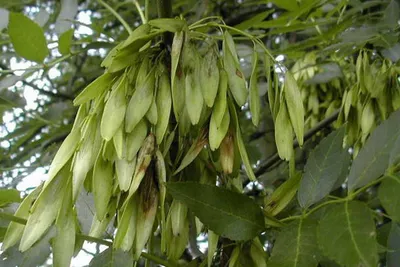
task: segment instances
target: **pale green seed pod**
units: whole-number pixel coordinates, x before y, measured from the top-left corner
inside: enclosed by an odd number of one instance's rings
[[[219,125],[224,117],[226,109],[227,109],[227,99],[228,79],[227,74],[225,70],[224,69],[220,69],[220,75],[218,92],[213,109],[213,114],[216,125]]]
[[[113,86],[110,96],[106,102],[101,120],[100,128],[103,139],[109,141],[115,134],[122,123],[124,119],[127,106],[125,97],[126,91],[125,93],[126,84],[127,80],[125,74],[119,79],[117,80]]]
[[[148,167],[149,166],[153,156],[155,148],[155,138],[154,136],[151,132],[146,138],[144,141],[142,146],[138,154],[136,168],[135,167],[135,172],[133,178],[133,180],[129,189],[129,196],[131,196],[135,193],[139,186],[145,174]]]
[[[258,59],[258,54],[255,47],[253,52],[252,63],[252,71],[250,79],[250,100],[249,98],[250,109],[252,117],[252,121],[255,126],[258,126],[260,119],[260,112],[261,108],[260,103],[260,99],[259,90],[257,82],[257,73],[258,67],[257,69]]]
[[[250,255],[255,267],[267,267],[267,262],[266,264],[267,256],[267,255],[263,249],[262,245],[258,239],[259,238],[257,238],[253,240],[251,245],[250,248]]]
[[[375,121],[375,115],[372,100],[369,100],[366,104],[362,111],[361,120],[361,129],[363,134],[366,135],[370,133],[374,125]]]
[[[187,215],[188,209],[186,205],[179,201],[174,199],[172,202],[170,209],[171,218],[172,232],[174,236],[178,236],[181,235],[184,229],[184,225],[186,220],[187,220]]]
[[[125,134],[123,129],[123,125],[120,126],[112,139],[117,157],[120,159],[121,159],[126,156],[125,139]]]
[[[228,132],[222,141],[220,147],[220,161],[223,172],[223,173],[227,174],[231,174],[233,170],[234,160],[235,156],[234,151],[234,146],[233,133],[229,131]]]
[[[212,260],[218,244],[219,237],[217,234],[210,230],[208,230],[208,252],[207,259],[208,267],[211,267],[212,263]]]
[[[185,80],[185,101],[187,111],[192,124],[195,125],[199,122],[203,106],[203,101],[204,101],[200,86],[198,81],[196,81],[197,76],[194,76],[196,72],[192,74],[187,73]]]
[[[148,73],[143,83],[137,85],[136,89],[129,102],[126,114],[125,123],[125,129],[127,132],[131,132],[148,111],[152,103],[155,85],[155,81],[154,70]],[[138,74],[138,80],[140,77]]]
[[[10,222],[9,224],[3,240],[2,249],[4,251],[9,248],[13,246],[21,239],[25,226],[25,225],[14,222]],[[33,190],[28,196],[26,196],[20,205],[14,215],[20,218],[27,219],[30,213],[30,209],[32,205],[38,196],[41,191],[43,187],[43,183]]]
[[[115,159],[115,166],[116,174],[118,181],[119,187],[121,191],[128,191],[130,187],[132,181],[136,166],[136,158],[134,158],[130,161],[125,158],[120,159],[116,158],[118,159]]]
[[[108,204],[111,198],[112,193],[113,181],[113,174],[114,176],[113,166],[112,162],[105,161],[102,156],[101,150],[98,154],[95,165],[94,166],[92,182],[92,186],[94,201],[96,212],[96,216],[98,216],[98,220],[103,220],[107,212]]]
[[[74,157],[74,162],[72,171],[73,173],[73,181],[72,185],[73,193],[73,200],[75,201],[80,190],[82,186],[88,172],[94,165],[97,156],[101,148],[101,142],[100,127],[98,117],[93,115],[89,117],[85,127],[82,130],[82,138],[81,143]]]
[[[153,100],[151,105],[147,113],[146,112],[146,117],[148,120],[152,125],[156,125],[158,120],[158,111],[156,103],[156,97],[153,97]]]
[[[227,266],[232,267],[236,267],[240,266],[239,260],[240,252],[240,245],[237,245],[234,249],[229,260],[229,265]]]
[[[138,193],[139,194],[138,211],[136,226],[135,250],[134,257],[136,260],[140,258],[141,253],[147,242],[152,232],[158,206],[159,193],[157,187],[154,175],[154,166],[150,166],[147,170],[143,182],[139,188]]]
[[[217,55],[213,48],[209,48],[204,58],[200,60],[199,80],[197,81],[201,84],[202,93],[205,103],[209,107],[213,107],[215,99],[217,95],[219,85],[219,81],[220,77],[218,68],[217,63]]]
[[[129,161],[131,161],[135,158],[147,135],[148,129],[146,122],[142,119],[135,127],[131,132],[127,134],[126,141],[126,156]]]
[[[53,223],[57,216],[62,204],[66,187],[70,178],[70,165],[68,164],[63,167],[49,184],[40,193],[30,210],[30,214],[27,221],[19,246],[19,250],[22,252],[27,251],[33,244],[37,242]]]
[[[185,107],[185,76],[183,73],[182,68],[179,68],[177,72],[176,76],[174,79],[174,84],[172,88],[172,98],[174,115],[176,119],[176,120],[180,122],[182,116],[186,116],[183,114],[187,111]]]
[[[107,212],[105,218],[101,220],[97,219],[97,215],[93,216],[93,219],[91,227],[88,235],[97,238],[102,238],[110,223],[113,219],[116,211],[117,203],[117,199],[113,197],[107,207]]]
[[[215,150],[219,147],[227,132],[229,128],[230,122],[230,115],[228,107],[226,107],[224,114],[224,116],[220,124],[217,124],[216,121],[215,116],[213,111],[213,113],[210,120],[209,133],[209,141],[210,149],[214,151]]]
[[[61,207],[55,222],[56,232],[56,236],[52,240],[53,266],[58,267],[69,267],[74,254],[75,242],[76,223],[72,200],[72,190],[71,181],[70,179],[64,189],[65,191]]]
[[[166,232],[165,236],[167,253],[168,259],[175,261],[176,261],[182,256],[183,252],[184,252],[189,240],[189,221],[187,220],[184,221],[183,228],[180,235],[178,236],[174,236],[172,232],[172,228],[171,213],[169,213],[167,219],[166,228]]]
[[[168,126],[170,118],[172,100],[171,95],[171,90],[168,74],[164,73],[160,76],[159,81],[158,92],[157,94],[156,103],[159,116],[157,122],[155,131],[156,135],[156,140],[157,144],[161,144]]]
[[[248,92],[246,86],[246,82],[243,74],[241,70],[240,66],[235,47],[232,36],[226,30],[224,34],[223,49],[223,57],[224,67],[227,73],[228,79],[229,88],[236,102],[239,106],[243,106],[247,100]]]
[[[302,146],[304,137],[304,109],[303,102],[299,100],[301,100],[301,94],[297,82],[291,73],[287,71],[284,84],[284,93],[286,104],[286,106],[290,120],[292,126],[297,138],[299,145]]]
[[[283,159],[288,160],[291,158],[293,151],[293,135],[292,126],[290,122],[289,115],[285,104],[282,104],[279,109],[279,111],[275,123],[275,140],[279,156]]]
[[[138,203],[138,199],[136,195],[129,198],[126,203],[123,207],[123,212],[121,218],[119,219],[117,231],[114,241],[113,246],[116,249],[121,249],[125,251],[129,251],[131,249],[135,239],[137,224],[136,226],[137,217]]]

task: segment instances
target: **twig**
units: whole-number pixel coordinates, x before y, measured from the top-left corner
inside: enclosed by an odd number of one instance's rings
[[[136,0],[132,0],[138,12],[140,17],[141,17],[142,22],[144,25],[147,21],[145,16],[142,10],[138,1]]]
[[[157,1],[158,17],[161,18],[171,18],[172,16],[172,0],[159,0]],[[172,34],[168,32],[166,32],[163,37],[164,41],[168,48],[172,46]]]
[[[131,34],[132,31],[130,27],[126,21],[109,5],[103,1],[102,0],[98,0],[98,2],[102,5],[114,15],[117,19],[124,27],[129,34]]]
[[[158,264],[160,264],[166,267],[176,267],[176,265],[175,264],[163,259],[156,256],[148,253],[142,252],[141,255],[142,257],[150,260]],[[83,239],[87,241],[96,243],[111,247],[112,247],[113,243],[110,241],[105,240],[98,238],[97,238],[82,234],[76,234],[77,237]],[[27,221],[26,219],[18,217],[8,213],[0,212],[0,218],[3,219],[21,224],[26,225]]]

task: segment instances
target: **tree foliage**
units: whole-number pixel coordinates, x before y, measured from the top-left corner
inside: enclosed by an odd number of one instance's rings
[[[0,67],[0,167],[1,171],[0,214],[1,266],[42,266],[51,252],[54,266],[70,266],[71,258],[84,248],[83,240],[107,246],[106,250],[95,254],[89,266],[133,266],[134,262],[170,266],[305,266],[376,266],[380,263],[395,267],[399,258],[400,122],[400,53],[399,38],[400,4],[397,0],[363,1],[356,0],[215,1],[178,0],[174,1],[28,1],[0,1],[0,44],[2,48]],[[17,189],[39,170],[46,171],[45,183],[20,193]],[[206,252],[199,250],[204,235],[208,242]]]

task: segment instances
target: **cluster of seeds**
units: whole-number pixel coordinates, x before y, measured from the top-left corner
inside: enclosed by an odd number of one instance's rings
[[[254,47],[251,78],[248,86],[241,68],[234,41],[229,31],[217,25],[209,24],[220,33],[215,39],[203,33],[200,25],[190,28],[183,19],[155,19],[136,28],[127,39],[112,49],[102,63],[106,71],[88,86],[75,98],[74,103],[79,109],[71,131],[56,154],[50,167],[48,180],[27,197],[16,212],[17,216],[27,219],[26,227],[11,222],[3,244],[4,249],[13,246],[20,240],[19,250],[25,251],[41,238],[54,222],[57,232],[53,244],[54,260],[61,266],[68,266],[78,243],[74,236],[79,230],[75,204],[81,192],[92,193],[94,201],[95,213],[89,235],[96,238],[101,237],[112,220],[116,230],[112,248],[132,252],[135,259],[139,258],[154,230],[161,229],[161,250],[171,259],[176,260],[180,258],[186,247],[189,237],[189,217],[187,207],[179,201],[166,198],[166,182],[194,180],[201,183],[216,184],[216,177],[220,177],[223,186],[241,191],[240,179],[236,179],[243,163],[249,179],[256,180],[241,136],[237,109],[249,101],[253,124],[258,125],[261,111],[258,87],[258,57],[257,44],[253,39]],[[270,86],[269,101],[276,104],[272,108],[277,130],[277,145],[280,156],[289,159],[292,154],[293,130],[301,142],[303,137],[304,113],[295,81],[290,73],[283,89]],[[266,77],[271,84],[272,59],[265,53]],[[162,43],[161,37],[166,34],[174,34],[171,48]],[[209,232],[210,248],[215,247],[218,241],[217,233]],[[196,228],[198,233],[203,229],[200,221],[196,218]],[[200,167],[201,171],[194,176],[190,168]]]

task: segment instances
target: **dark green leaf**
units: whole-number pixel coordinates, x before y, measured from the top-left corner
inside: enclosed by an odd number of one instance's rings
[[[47,45],[46,39],[42,28],[36,23],[22,14],[18,13],[10,13],[9,19],[8,32],[12,43],[15,50],[17,54],[26,59],[42,63],[45,58],[49,52]]]
[[[279,7],[290,11],[294,11],[298,9],[298,2],[295,0],[273,0],[269,2],[271,2],[275,4],[275,5]]]
[[[391,150],[395,143],[397,138],[400,134],[400,109],[392,114],[389,118],[378,126],[373,132],[353,162],[349,174],[348,181],[349,191],[353,190],[365,185],[377,178],[385,172],[388,166]]]
[[[7,229],[8,228],[2,227],[0,227],[0,242],[3,242]]]
[[[132,253],[126,252],[120,251],[122,250],[114,250],[113,248],[109,248],[97,255],[90,261],[89,266],[90,267],[126,267],[133,266],[133,257]]]
[[[396,267],[399,265],[400,261],[400,228],[399,224],[396,223],[392,223],[392,226],[389,234],[387,246],[388,247],[387,258],[387,267]]]
[[[58,44],[58,48],[59,52],[63,55],[65,55],[70,53],[70,49],[74,32],[74,31],[75,30],[71,29],[62,34],[59,38]]]
[[[300,219],[289,224],[283,228],[279,235],[278,235],[273,248],[271,257],[268,263],[268,267],[310,267],[317,266],[320,253],[317,244],[317,234],[316,236],[317,221],[310,219]]]
[[[321,66],[323,70],[323,71],[315,75],[310,79],[305,82],[305,84],[310,84],[308,85],[316,84],[327,83],[331,81],[332,79],[342,77],[342,72],[339,65],[336,63],[329,63]]]
[[[17,202],[21,202],[20,193],[18,190],[14,189],[0,189],[0,207],[10,203]]]
[[[344,126],[338,130],[333,132],[321,141],[319,145],[311,152],[304,170],[304,174],[299,186],[298,199],[301,207],[306,208],[325,197],[333,188],[337,180],[341,175],[344,168],[348,167],[348,163],[349,157],[344,157],[347,151],[342,149],[342,146],[345,130]]]
[[[25,98],[21,97],[19,94],[6,89],[2,89],[4,90],[0,90],[0,106],[11,107],[22,107],[27,104],[26,103]],[[1,86],[3,81],[8,78],[13,79],[14,77],[18,77],[19,78],[18,76],[11,76],[4,79],[0,82],[0,86]],[[16,79],[12,82],[16,82],[20,80],[21,79]]]
[[[256,15],[252,16],[248,19],[244,21],[239,24],[235,25],[235,29],[236,28],[240,30],[246,30],[249,28],[253,27],[257,24],[261,22],[269,15],[275,11],[273,10],[267,10]]]
[[[392,175],[390,177],[386,177],[380,185],[378,193],[378,197],[382,205],[386,211],[391,217],[395,221],[400,222],[400,194],[399,196],[400,188],[400,178]]]
[[[324,254],[341,265],[355,267],[361,266],[366,267],[373,267],[377,266],[378,258],[378,251],[376,238],[375,225],[371,212],[367,206],[363,203],[355,201],[350,201],[343,204],[337,204],[327,208],[327,212],[321,220],[318,229],[318,239],[320,247]]]
[[[400,19],[400,11],[399,2],[398,4],[397,0],[391,0],[389,4],[385,10],[383,15],[384,21],[388,26],[394,27],[398,26],[398,22]]]
[[[219,235],[227,237],[233,240],[248,240],[253,238],[264,229],[264,218],[261,209],[253,200],[246,196],[229,190],[214,186],[190,182],[175,182],[171,183],[167,183],[167,190],[174,198],[181,201],[186,204],[207,227]]]

